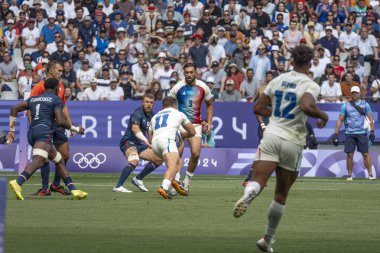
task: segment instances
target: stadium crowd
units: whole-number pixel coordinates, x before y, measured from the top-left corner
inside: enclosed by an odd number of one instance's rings
[[[27,98],[33,86],[46,76],[46,66],[50,59],[63,64],[62,80],[68,100],[114,100],[141,99],[144,93],[148,91],[154,94],[156,101],[166,97],[171,87],[184,77],[182,68],[186,62],[193,62],[197,67],[197,78],[202,80],[210,87],[214,99],[218,101],[254,101],[272,79],[282,73],[291,70],[290,50],[301,43],[315,49],[309,76],[321,86],[320,102],[341,102],[349,99],[351,86],[360,86],[362,96],[374,101],[379,101],[380,74],[379,67],[380,9],[379,1],[357,0],[313,0],[309,1],[295,0],[143,0],[98,0],[45,0],[1,0],[0,13],[0,100]]]

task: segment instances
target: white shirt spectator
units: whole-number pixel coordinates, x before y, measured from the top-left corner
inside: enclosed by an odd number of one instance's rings
[[[189,12],[190,16],[195,19],[198,20],[200,19],[201,15],[201,11],[204,6],[201,2],[197,2],[199,3],[195,6],[192,6],[191,3],[186,4],[184,8],[183,13],[188,12]]]
[[[78,70],[77,73],[77,77],[82,85],[85,84],[85,85],[89,85],[91,81],[95,76],[94,70],[90,68],[86,71],[85,71],[82,69]]]
[[[358,46],[360,50],[360,54],[365,55],[363,56],[373,55],[374,53],[373,47],[378,47],[378,44],[375,37],[371,34],[364,40],[360,37],[359,36],[358,43],[357,47]]]
[[[64,1],[64,10],[66,19],[74,19],[76,16],[75,9],[75,5],[74,0],[72,0],[70,4],[68,1]]]
[[[216,46],[210,45],[208,49],[209,49],[209,54],[210,52],[211,56],[212,61],[210,62],[217,61],[219,62],[222,58],[226,58],[226,56],[225,51],[223,47],[217,44]],[[208,63],[208,56],[206,59]]]
[[[42,1],[43,5],[42,9],[45,9],[46,13],[48,17],[53,16],[55,17],[56,16],[57,4],[58,3],[53,2],[53,3],[50,7],[49,4],[47,2],[43,2]]]
[[[314,78],[318,78],[322,77],[323,73],[324,75],[325,67],[326,65],[323,64],[319,62],[319,63],[320,64],[316,65],[311,64],[310,71],[313,72],[314,76]]]
[[[106,100],[115,101],[120,101],[120,97],[123,96],[124,96],[124,92],[122,88],[118,86],[117,85],[116,89],[112,90],[111,87],[109,87],[105,88],[103,96]]]
[[[268,2],[270,3],[268,3],[264,6],[263,7],[263,11],[267,13],[270,16],[268,17],[272,17],[275,10],[275,6],[276,7],[273,3]]]
[[[23,36],[26,40],[25,42],[27,46],[31,46],[37,44],[35,43],[39,40],[40,32],[38,28],[37,30],[36,26],[33,30],[31,30],[28,28],[23,29],[22,32],[22,38]]]
[[[137,53],[135,49],[137,49],[138,52],[144,52],[146,51],[144,45],[142,43],[138,42],[137,43],[131,44],[129,46],[127,56],[127,61],[132,64],[136,63],[137,61]]]
[[[28,78],[26,77],[28,76],[23,76],[19,78],[18,84],[21,85],[22,89],[22,90],[24,93],[31,92],[31,86],[33,82],[33,78],[32,77]]]
[[[131,70],[133,74],[134,77],[137,77],[138,73],[142,73],[142,69],[138,63],[136,63],[132,66]],[[149,62],[145,62],[148,64],[149,70],[148,68],[148,73],[154,74],[153,73],[153,69],[152,71],[151,64]]]
[[[373,93],[372,97],[377,100],[380,98],[380,90],[379,92],[380,86],[380,80],[378,79],[377,79],[373,81],[371,87],[373,87],[378,90],[374,93]]]
[[[91,101],[97,101],[101,100],[102,96],[104,92],[104,88],[96,87],[96,90],[94,90],[90,87],[89,87],[85,89],[82,96],[82,100]],[[107,88],[108,90],[108,87]]]
[[[342,96],[342,93],[340,84],[336,82],[334,82],[333,86],[330,86],[327,80],[322,83],[321,90],[321,95],[324,97],[338,97]]]
[[[38,28],[38,29],[41,34],[41,31],[43,27],[44,26],[48,24],[48,23],[47,19],[44,19],[40,22],[39,23],[36,19],[36,22],[35,27]]]
[[[106,7],[104,4],[103,7],[102,11],[108,16],[109,15],[113,12],[113,5],[114,4],[110,3],[109,7]]]
[[[265,37],[268,37],[270,41],[271,40],[273,39],[273,34],[272,30],[266,30],[264,33]],[[282,33],[278,31],[279,35],[279,36],[278,40],[281,41],[283,41],[283,35]]]
[[[167,71],[166,71],[163,69],[158,69],[154,76],[155,79],[159,82],[160,82],[162,90],[169,90],[170,86],[169,84],[171,76],[171,75],[174,70],[170,69]]]
[[[57,51],[57,47],[56,42],[51,42],[53,43],[49,43],[46,48],[46,51],[49,52],[50,56],[51,55],[55,52]],[[64,46],[64,51],[68,53],[70,53],[70,52],[69,48],[65,45]]]
[[[261,38],[257,36],[255,39],[250,38],[249,46],[250,48],[250,52],[253,54],[251,55],[256,55],[257,48],[262,44],[262,42]]]
[[[235,10],[234,8],[235,14],[233,15],[238,15],[240,12],[240,10],[242,6],[240,4],[236,3],[235,4]],[[230,7],[228,3],[227,5],[225,5],[223,9],[224,11],[228,11]]]
[[[96,62],[100,62],[101,61],[101,57],[99,53],[95,51],[96,52],[94,52],[91,54],[87,54],[86,53],[85,58],[89,60],[90,66],[93,67]]]
[[[343,43],[343,46],[345,50],[349,50],[348,49],[358,45],[359,40],[359,36],[356,33],[352,32],[349,34],[348,35],[346,31],[340,33],[339,42]]]
[[[339,35],[337,30],[335,29],[332,30],[332,34],[335,38],[339,38]],[[320,38],[322,38],[326,36],[326,34],[324,30],[320,32]]]

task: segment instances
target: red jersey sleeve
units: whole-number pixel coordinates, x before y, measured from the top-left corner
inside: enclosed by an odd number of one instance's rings
[[[65,88],[64,86],[60,81],[59,86],[59,90],[58,97],[60,97],[62,99],[63,105],[66,105],[66,100],[65,96],[64,92],[65,94]]]
[[[35,97],[41,95],[45,90],[44,86],[44,82],[43,80],[41,81],[34,86],[31,92],[30,97]]]

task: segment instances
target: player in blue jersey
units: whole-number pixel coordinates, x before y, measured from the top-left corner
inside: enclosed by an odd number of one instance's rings
[[[207,122],[206,127],[206,135],[210,134],[212,128],[213,110],[213,99],[209,88],[203,81],[195,79],[196,69],[195,65],[191,63],[187,63],[184,67],[184,71],[185,79],[177,83],[170,91],[170,96],[176,99],[178,104],[178,110],[186,115],[186,116],[194,126],[197,134],[193,137],[187,139],[191,150],[191,154],[185,179],[183,181],[185,190],[189,192],[189,187],[190,181],[198,164],[202,143],[201,107],[203,100],[206,104]],[[176,174],[176,180],[179,181],[179,174]],[[180,152],[183,150],[184,144],[180,147]]]
[[[129,118],[128,127],[120,142],[120,150],[127,159],[128,163],[123,169],[119,179],[116,185],[113,189],[113,192],[123,192],[125,193],[132,192],[123,186],[124,183],[138,164],[140,158],[144,160],[150,161],[141,173],[132,179],[132,183],[142,191],[147,193],[148,189],[144,185],[142,179],[146,175],[162,164],[162,160],[156,156],[150,146],[148,139],[146,138],[151,120],[154,115],[153,109],[154,97],[152,93],[146,93],[143,97],[141,106],[135,110]]]
[[[28,132],[28,142],[33,148],[33,158],[31,163],[27,165],[24,171],[19,175],[17,179],[9,182],[10,187],[15,193],[17,199],[24,200],[21,192],[23,183],[29,179],[42,165],[48,159],[52,161],[56,164],[58,170],[66,185],[71,191],[73,198],[78,200],[86,198],[88,194],[76,188],[67,170],[62,156],[54,147],[52,141],[54,130],[54,121],[62,127],[79,133],[83,135],[85,130],[81,127],[73,127],[66,119],[62,111],[63,107],[62,100],[57,96],[59,89],[59,83],[58,79],[50,78],[45,81],[45,92],[37,97],[32,97],[23,102],[16,105],[11,108],[10,119],[10,130],[7,136],[7,143],[10,144],[15,140],[15,125],[17,114],[23,111],[30,110],[31,116],[31,123]]]
[[[351,98],[350,102],[346,102],[342,105],[340,114],[336,126],[335,133],[333,137],[333,141],[334,145],[339,146],[339,141],[338,134],[343,122],[345,123],[345,136],[346,134],[344,152],[347,153],[347,167],[348,173],[347,180],[352,182],[353,158],[356,147],[358,151],[362,154],[365,166],[368,172],[369,181],[375,179],[372,172],[372,167],[371,158],[369,154],[369,140],[371,143],[375,140],[374,129],[374,124],[370,105],[364,100],[360,100],[360,88],[354,85],[351,89]],[[369,130],[369,138],[367,135]]]

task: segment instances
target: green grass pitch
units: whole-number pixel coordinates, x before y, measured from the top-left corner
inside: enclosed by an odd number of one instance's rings
[[[176,196],[172,201],[163,200],[156,191],[162,180],[161,176],[151,175],[146,178],[145,184],[151,192],[111,193],[112,188],[118,178],[117,174],[81,174],[73,173],[72,177],[80,189],[89,192],[89,198],[83,201],[75,201],[57,194],[47,197],[35,197],[30,194],[39,188],[40,177],[37,173],[23,188],[24,201],[17,201],[12,191],[8,189],[6,234],[5,241],[7,253],[16,252],[40,253],[45,252],[103,252],[196,252],[258,252],[255,243],[263,233],[266,222],[266,211],[273,197],[275,180],[271,179],[267,188],[253,203],[245,215],[236,220],[232,215],[233,204],[242,195],[241,177],[211,176],[195,176],[191,185],[191,195],[187,197]],[[380,252],[380,181],[356,180],[347,183],[344,179],[305,179],[299,178],[290,193],[285,214],[278,229],[274,246],[275,252],[319,252],[356,252]],[[0,174],[9,179],[15,178],[15,174]],[[129,189],[137,190],[128,180],[126,185]]]

